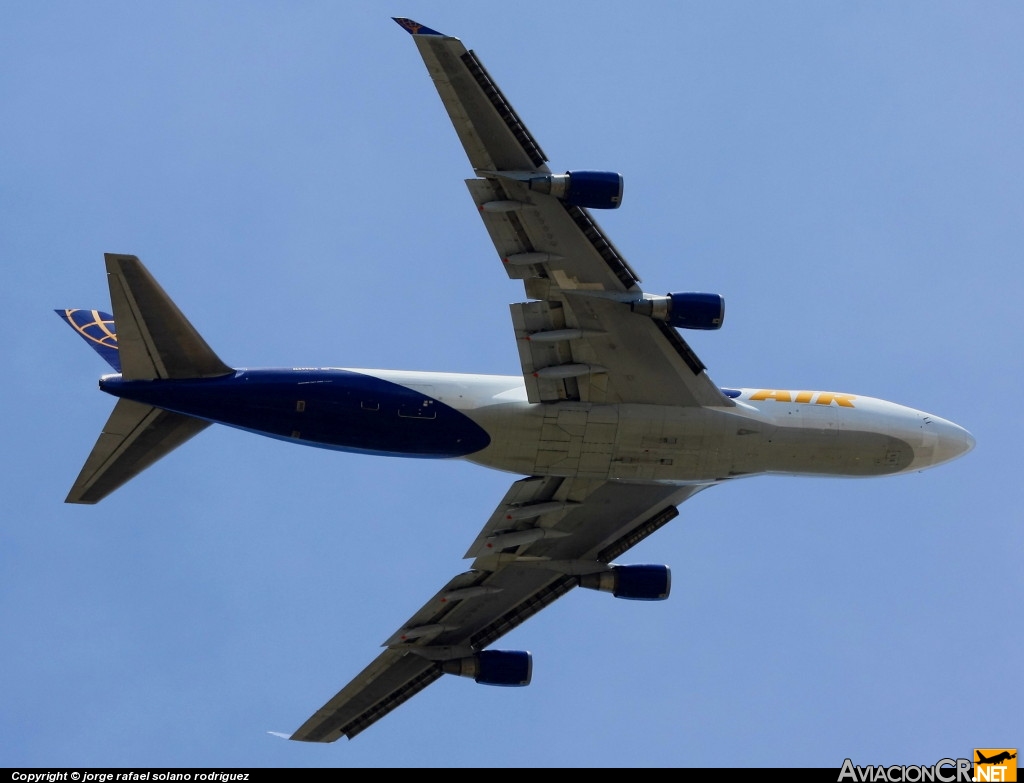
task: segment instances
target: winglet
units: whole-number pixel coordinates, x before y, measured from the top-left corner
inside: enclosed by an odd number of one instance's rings
[[[412,35],[426,35],[443,36],[445,35],[426,26],[407,18],[393,17],[393,20]]]
[[[267,733],[273,736],[286,740],[290,740],[292,735],[291,734],[275,731],[269,731],[268,729]]]

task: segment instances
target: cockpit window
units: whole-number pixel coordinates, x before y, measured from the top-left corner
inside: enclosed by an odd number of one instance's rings
[[[730,398],[738,398],[743,393],[739,390],[727,388],[720,388],[720,391],[726,396]]]

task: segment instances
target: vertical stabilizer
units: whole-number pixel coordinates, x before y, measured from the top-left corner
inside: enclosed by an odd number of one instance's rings
[[[122,373],[124,380],[182,379],[187,378],[214,377],[234,372],[213,351],[136,256],[105,253],[105,259]]]

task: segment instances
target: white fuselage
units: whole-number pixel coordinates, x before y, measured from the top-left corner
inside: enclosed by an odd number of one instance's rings
[[[464,457],[477,464],[521,474],[700,484],[765,473],[862,477],[918,471],[950,460],[973,448],[974,439],[966,430],[937,416],[871,397],[827,392],[746,388],[728,391],[736,406],[699,408],[632,404],[596,404],[577,402],[529,403],[522,377],[367,370],[358,370],[428,395],[463,413],[487,431],[492,441],[486,448]]]

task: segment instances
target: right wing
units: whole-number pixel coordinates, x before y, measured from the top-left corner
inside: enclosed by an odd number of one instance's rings
[[[350,739],[460,664],[577,586],[581,577],[610,572],[609,563],[679,514],[675,507],[705,487],[685,487],[532,476],[514,483],[466,555],[476,558],[471,569],[454,577],[384,643],[385,651],[291,735],[292,740],[331,742],[345,736]]]

